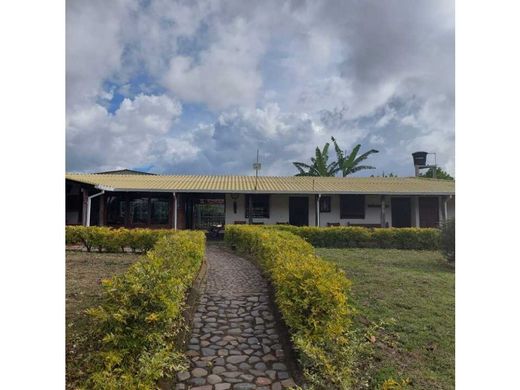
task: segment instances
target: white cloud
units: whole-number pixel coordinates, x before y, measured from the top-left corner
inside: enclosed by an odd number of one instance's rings
[[[165,95],[156,96],[138,95],[134,100],[126,99],[122,102],[121,107],[112,115],[102,105],[91,105],[84,108],[71,111],[67,117],[67,164],[71,170],[100,170],[121,167],[133,167],[148,164],[155,160],[151,151],[155,144],[163,142],[182,110],[179,102]]]
[[[258,91],[263,83],[257,69],[259,59],[264,51],[264,43],[256,30],[255,24],[242,18],[237,18],[228,24],[218,24],[213,32],[216,38],[209,48],[200,53],[198,61],[186,56],[176,56],[171,59],[169,69],[165,76],[164,81],[171,91],[186,101],[205,103],[212,109],[220,109],[239,105],[251,107],[255,107]]]
[[[376,2],[349,0],[301,2],[268,0],[256,3],[238,1],[202,0],[197,2],[162,0],[115,0],[110,2],[69,0],[67,6],[67,169],[99,170],[103,167],[152,165],[159,170],[179,172],[248,173],[257,146],[264,152],[264,174],[292,173],[292,160],[308,160],[317,144],[321,146],[334,135],[346,149],[357,143],[382,150],[372,161],[378,168],[403,174],[411,169],[409,153],[419,148],[437,151],[440,164],[454,172],[454,14],[453,1],[395,0]],[[180,106],[194,102],[203,108],[185,112],[211,111],[197,128],[186,124],[199,121],[180,116]],[[128,98],[113,115],[105,108],[117,93]],[[212,115],[219,118],[213,122],[207,118]]]

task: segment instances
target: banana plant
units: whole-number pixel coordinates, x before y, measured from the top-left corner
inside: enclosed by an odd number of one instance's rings
[[[334,137],[330,137],[333,142],[337,156],[337,170],[341,172],[343,177],[344,177],[362,170],[375,169],[375,167],[367,165],[358,165],[364,161],[372,154],[378,153],[378,150],[372,149],[358,156],[361,145],[359,144],[355,146],[351,153],[346,156],[342,149],[338,145]]]

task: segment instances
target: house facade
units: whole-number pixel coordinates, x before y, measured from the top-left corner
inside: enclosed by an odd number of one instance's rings
[[[455,216],[455,182],[451,181],[412,177],[391,178],[379,177],[356,178],[328,177],[286,177],[155,175],[103,173],[99,174],[66,174],[66,225],[92,225],[133,228],[138,227],[188,229],[205,229],[218,224],[288,224],[300,226],[429,227],[436,227],[445,220]]]

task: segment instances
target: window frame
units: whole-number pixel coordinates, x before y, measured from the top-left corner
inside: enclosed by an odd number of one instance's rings
[[[361,220],[366,218],[366,195],[362,194],[341,194],[340,197],[340,219],[357,219]],[[358,208],[362,202],[362,207],[356,209],[348,207],[354,203],[359,203],[354,205]]]
[[[321,196],[319,200],[319,212],[322,213],[330,213],[332,208],[332,197],[330,196]],[[327,200],[327,202],[323,202],[325,201],[326,198]],[[324,206],[329,206],[325,208]]]
[[[249,197],[252,196],[252,204],[253,214],[252,218],[261,219],[270,219],[270,194],[245,194],[245,218],[249,218]],[[264,210],[263,210],[262,214],[256,214],[254,210],[260,207],[255,206],[255,200],[257,203],[260,199],[265,200]]]

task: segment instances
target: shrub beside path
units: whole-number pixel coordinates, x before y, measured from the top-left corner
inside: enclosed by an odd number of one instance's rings
[[[275,319],[271,307],[267,283],[258,269],[250,262],[218,246],[219,245],[207,245],[206,257],[208,267],[206,283],[194,318],[192,332],[187,353],[190,359],[190,371],[178,373],[176,389],[207,390],[247,390],[251,389],[268,390],[277,390],[290,387],[295,385],[285,361],[285,355]]]

